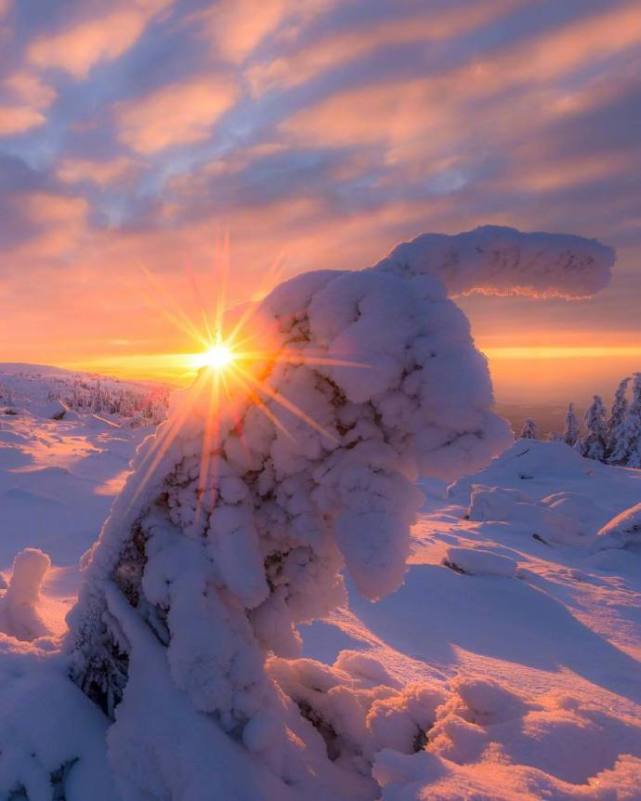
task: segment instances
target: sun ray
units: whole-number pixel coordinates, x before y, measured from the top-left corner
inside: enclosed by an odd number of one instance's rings
[[[307,414],[298,406],[269,385],[267,382],[261,382],[256,379],[249,373],[239,366],[238,370],[256,387],[258,392],[261,392],[268,396],[292,414],[306,423],[313,429],[330,440],[335,442],[338,440],[331,432],[327,431]]]

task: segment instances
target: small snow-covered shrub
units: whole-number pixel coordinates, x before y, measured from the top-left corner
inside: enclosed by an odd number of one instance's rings
[[[133,472],[90,554],[79,600],[70,617],[69,647],[75,681],[116,720],[109,733],[110,751],[124,800],[145,798],[200,799],[221,768],[204,756],[195,772],[188,752],[248,754],[279,783],[281,797],[313,787],[317,797],[357,798],[374,797],[370,770],[375,751],[386,745],[409,752],[421,745],[435,699],[426,688],[408,691],[364,689],[345,669],[298,660],[300,640],[296,625],[320,617],[346,600],[342,571],[348,571],[360,593],[373,600],[393,591],[403,579],[411,525],[423,500],[414,483],[420,475],[451,479],[479,467],[512,440],[507,425],[492,413],[492,392],[486,361],[474,346],[466,317],[446,294],[447,285],[459,293],[473,289],[583,295],[607,279],[612,253],[595,242],[488,228],[455,237],[420,238],[397,249],[376,267],[359,272],[327,271],[304,274],[277,287],[260,305],[243,336],[245,349],[258,355],[240,371],[230,396],[223,400],[216,375],[206,370],[137,455]]]
[[[38,610],[41,584],[51,564],[50,557],[37,548],[25,548],[14,559],[11,580],[5,593],[0,599],[0,630],[20,640],[32,640],[49,632],[46,624],[42,619]]]

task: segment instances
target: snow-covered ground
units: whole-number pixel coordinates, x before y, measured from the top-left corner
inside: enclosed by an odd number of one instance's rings
[[[520,440],[486,469],[451,486],[444,498],[433,484],[425,487],[429,499],[413,534],[413,550],[405,583],[397,592],[373,605],[352,591],[349,610],[339,610],[330,621],[312,624],[305,637],[306,652],[317,658],[330,659],[341,649],[357,649],[374,656],[402,683],[427,680],[444,688],[447,697],[428,736],[428,750],[412,757],[386,753],[380,761],[379,778],[389,801],[419,799],[641,799],[641,538],[638,512],[628,520],[631,537],[596,536],[605,522],[641,499],[641,471],[611,467],[582,459],[563,443]]]
[[[435,480],[421,484],[427,500],[413,531],[410,564],[402,587],[378,603],[367,601],[350,586],[349,607],[302,629],[305,655],[331,665],[341,655],[338,664],[371,685],[383,682],[400,689],[421,681],[428,733],[412,755],[386,749],[376,757],[374,773],[386,801],[474,799],[478,801],[558,799],[628,801],[641,798],[641,546],[637,513],[608,528],[608,521],[641,500],[641,472],[584,460],[564,444],[521,440],[482,471],[447,488]],[[79,558],[93,541],[125,477],[134,450],[149,430],[87,413],[56,421],[43,414],[43,406],[23,404],[18,415],[0,415],[0,569],[8,582],[15,553],[27,547],[46,551],[54,564],[46,573],[40,599],[30,586],[48,566],[35,551],[23,555],[23,579],[0,599],[0,678],[0,798],[15,798],[22,787],[30,799],[52,799],[49,781],[56,767],[82,755],[68,800],[87,801],[87,787],[95,800],[117,801],[105,756],[105,722],[98,710],[66,680],[62,662],[58,671],[40,662],[55,646],[79,583]],[[45,635],[30,643],[14,639],[24,625],[41,626]],[[225,798],[254,798],[241,788],[230,782]],[[54,729],[73,707],[73,732]],[[40,761],[36,766],[19,763],[32,746]],[[242,769],[237,751],[225,755]]]
[[[51,556],[54,566],[47,574],[45,587],[48,603],[43,610],[52,628],[58,632],[64,625],[64,611],[75,598],[79,579],[78,561],[81,555],[95,540],[114,497],[120,490],[128,474],[128,466],[136,447],[150,431],[149,427],[131,425],[130,419],[85,412],[68,411],[62,419],[50,419],[65,410],[49,396],[71,385],[74,374],[52,368],[27,368],[23,365],[0,365],[0,384],[12,403],[0,403],[0,571],[8,579],[14,555],[25,547],[38,547]]]

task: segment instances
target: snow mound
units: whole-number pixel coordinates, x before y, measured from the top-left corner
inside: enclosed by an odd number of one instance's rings
[[[554,498],[550,503],[548,497],[538,503],[521,491],[507,488],[473,485],[467,517],[472,521],[502,522],[526,528],[531,535],[535,534],[545,539],[561,543],[575,543],[584,533],[574,516],[574,504],[567,503],[563,504],[562,499]],[[566,510],[559,512],[559,507]]]
[[[436,719],[430,731],[427,749],[409,757],[387,749],[378,754],[373,773],[383,788],[383,801],[467,801],[540,801],[543,797],[568,801],[636,801],[638,797],[638,778],[641,767],[641,727],[631,723],[622,725],[573,696],[563,693],[550,693],[526,700],[494,681],[466,675],[451,682],[449,698],[436,710]]]
[[[465,548],[452,546],[448,548],[441,564],[463,574],[513,577],[516,573],[517,563],[514,559],[494,553],[488,550],[480,548]]]
[[[456,235],[423,234],[412,241],[399,245],[378,266],[384,269],[438,277],[452,294],[463,294],[475,291],[497,294],[516,294],[538,297],[578,298],[592,295],[608,285],[615,258],[614,250],[595,241],[576,236],[538,232],[524,233],[512,228],[495,226],[485,226]]]
[[[48,628],[38,612],[38,604],[42,582],[51,565],[48,555],[36,548],[26,548],[15,557],[12,574],[8,589],[0,599],[0,630],[20,640],[30,641],[49,633]]]
[[[641,502],[616,516],[600,529],[593,544],[593,550],[598,551],[613,549],[622,549],[633,550],[641,552]]]
[[[449,501],[468,507],[477,520],[499,520],[528,523],[528,514],[531,522],[540,525],[552,521],[551,530],[563,535],[563,521],[571,520],[582,538],[594,536],[599,528],[622,509],[636,503],[641,493],[641,471],[614,467],[581,457],[575,450],[562,442],[555,441],[519,440],[479,472],[462,478],[448,487]]]
[[[51,801],[58,798],[73,801],[117,801],[118,797],[107,759],[105,737],[107,720],[67,676],[67,666],[58,655],[49,653],[33,644],[21,643],[12,638],[0,636],[0,753],[2,757],[0,775],[0,798],[5,799],[28,799],[32,801]]]

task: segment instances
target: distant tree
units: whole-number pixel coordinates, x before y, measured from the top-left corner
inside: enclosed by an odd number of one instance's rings
[[[586,436],[580,441],[579,451],[583,457],[604,461],[605,459],[608,431],[606,419],[606,413],[602,398],[598,395],[594,395],[592,403],[585,415]]]
[[[525,439],[538,439],[538,431],[536,423],[532,418],[526,418],[523,425],[522,429],[520,433],[520,438]]]
[[[576,445],[579,435],[579,427],[573,403],[569,403],[565,421],[565,426],[562,439],[565,443],[572,447]]]
[[[625,377],[619,384],[616,390],[607,426],[608,428],[606,448],[606,460],[613,461],[612,457],[617,451],[618,442],[624,434],[628,409],[627,392],[628,385],[630,381],[630,377]]]
[[[616,442],[608,458],[611,463],[637,467],[641,465],[637,463],[641,461],[641,373],[635,373],[633,378],[632,391],[632,396],[625,415],[619,427],[616,438]]]

